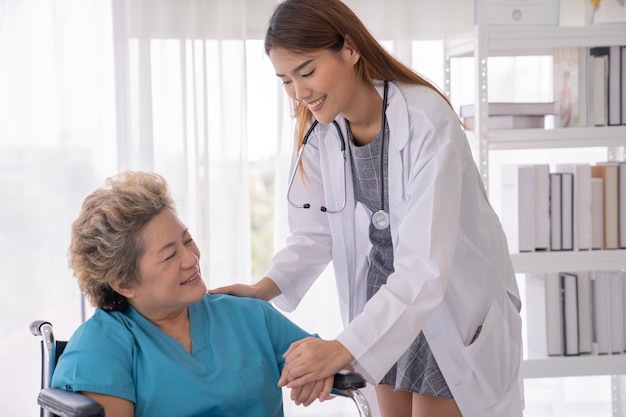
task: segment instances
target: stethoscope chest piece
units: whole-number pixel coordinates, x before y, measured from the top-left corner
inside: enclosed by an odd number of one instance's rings
[[[390,226],[390,219],[389,214],[385,211],[381,209],[377,211],[372,215],[371,220],[372,223],[375,228],[379,230],[383,230]]]

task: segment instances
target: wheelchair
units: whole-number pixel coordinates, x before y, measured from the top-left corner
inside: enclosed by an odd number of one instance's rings
[[[40,337],[42,365],[41,370],[41,389],[38,395],[37,402],[40,407],[40,417],[105,417],[104,407],[92,399],[79,393],[66,391],[62,389],[50,387],[51,378],[57,361],[63,352],[67,342],[55,339],[51,323],[41,320],[30,323],[30,331],[35,336]],[[370,409],[366,398],[358,389],[365,387],[366,383],[363,377],[358,373],[342,371],[335,375],[332,394],[352,399],[356,406],[361,417],[370,417]]]

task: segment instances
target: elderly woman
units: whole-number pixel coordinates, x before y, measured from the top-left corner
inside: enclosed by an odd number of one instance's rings
[[[69,255],[70,263],[82,291],[96,308],[94,315],[77,329],[56,366],[51,386],[72,391],[79,391],[102,404],[107,415],[119,417],[168,415],[185,416],[283,416],[282,393],[277,384],[284,362],[283,355],[291,343],[309,335],[286,318],[265,301],[227,296],[207,294],[199,266],[200,253],[189,231],[177,216],[166,182],[157,173],[127,172],[107,180],[107,185],[85,198],[80,215],[73,224]],[[305,403],[310,403],[321,393],[330,391],[332,377],[307,386]]]

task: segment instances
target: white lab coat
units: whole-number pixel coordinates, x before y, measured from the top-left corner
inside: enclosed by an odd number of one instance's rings
[[[463,416],[468,417],[503,416],[522,416],[523,391],[519,373],[521,357],[521,338],[520,297],[501,224],[489,203],[465,135],[455,114],[437,93],[425,87],[390,82],[387,115],[389,126],[389,200],[394,257],[394,273],[366,305],[365,289],[370,243],[367,235],[370,215],[362,205],[355,203],[349,156],[344,167],[336,130],[332,125],[318,125],[305,148],[303,160],[306,177],[296,176],[290,195],[295,204],[311,203],[309,210],[289,207],[290,234],[285,248],[278,252],[270,263],[266,275],[276,282],[283,294],[273,301],[280,308],[291,312],[332,259],[344,328],[337,338],[355,357],[354,368],[374,384],[380,380],[422,330]],[[344,196],[341,169],[345,168],[347,205],[340,214],[329,214],[318,210],[323,204],[332,209],[340,206]],[[345,121],[339,116],[338,122],[346,138]],[[480,325],[482,329],[477,339],[471,343]],[[376,87],[382,96],[382,84]]]

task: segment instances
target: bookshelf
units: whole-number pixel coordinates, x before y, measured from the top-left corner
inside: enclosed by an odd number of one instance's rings
[[[613,45],[626,45],[626,23],[578,27],[524,26],[475,26],[473,30],[444,39],[444,91],[451,97],[451,59],[473,56],[475,78],[474,89],[474,104],[476,112],[474,131],[476,141],[474,145],[475,157],[486,187],[489,183],[489,155],[490,151],[603,147],[607,149],[607,158],[625,160],[626,138],[626,126],[576,127],[543,129],[488,130],[487,125],[488,113],[488,58],[499,56],[523,56],[552,55],[555,47],[591,47]],[[626,410],[626,353],[615,355],[585,355],[565,357],[551,357],[539,359],[524,359],[521,370],[523,378],[543,378],[600,375],[611,375],[614,391],[623,390],[622,398],[612,397],[621,410]],[[626,250],[613,250],[516,253],[511,255],[515,273],[609,270],[626,270]]]

